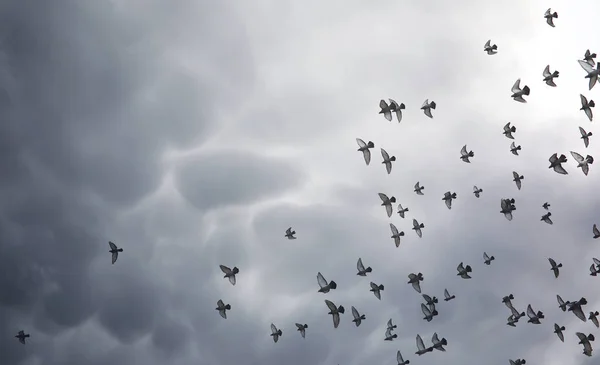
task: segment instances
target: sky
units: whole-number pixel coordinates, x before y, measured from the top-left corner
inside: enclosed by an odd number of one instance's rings
[[[508,364],[509,359],[525,358],[528,364],[592,364],[575,337],[575,331],[600,335],[599,329],[557,309],[556,293],[568,300],[588,298],[587,312],[600,309],[598,281],[587,272],[600,243],[592,238],[592,225],[600,222],[599,176],[593,164],[585,177],[568,151],[600,156],[600,129],[580,109],[579,93],[600,102],[600,85],[591,90],[577,61],[587,49],[600,53],[596,23],[600,2],[581,0],[576,7],[568,1],[390,1],[177,1],[151,0],[91,1],[59,0],[43,2],[7,0],[0,3],[0,347],[0,365],[112,365],[315,364],[330,365],[395,364],[398,349],[411,364]],[[520,311],[529,304],[546,314],[541,326],[520,321],[515,329],[505,325],[509,312],[500,299],[511,292]],[[429,323],[422,319],[419,296],[407,282],[409,273],[424,273],[423,293],[439,297],[438,316]],[[415,335],[420,334],[428,345],[434,332],[448,340],[447,351],[416,356]],[[379,100],[389,98],[406,104],[402,123],[386,121],[379,113]],[[397,213],[388,219],[377,193],[392,195],[409,211],[403,220]],[[518,77],[532,89],[526,105],[511,100],[509,90]],[[512,155],[501,129],[508,121],[517,127],[515,142],[523,147],[519,157]],[[564,177],[548,169],[548,157],[555,152],[569,156]],[[515,198],[517,209],[510,223],[500,213],[499,198]],[[324,298],[347,308],[335,330]],[[366,167],[355,138],[374,142],[372,163]],[[546,65],[561,72],[555,89],[544,84],[541,73]],[[339,286],[328,294],[317,293],[318,271]],[[235,287],[222,277],[219,264],[240,268]],[[389,176],[381,162],[380,147],[398,158]],[[406,234],[398,249],[390,237],[390,221]],[[398,324],[395,341],[383,341],[388,318]],[[543,202],[550,202],[554,226],[540,222]],[[547,25],[542,15],[550,5],[559,15],[554,29]],[[473,266],[472,280],[456,277],[459,262]],[[426,98],[438,103],[431,120],[419,108]],[[355,275],[358,257],[374,270],[365,278]],[[464,143],[476,154],[469,165],[458,159]],[[351,305],[367,316],[358,329],[351,321]],[[111,266],[108,240],[125,249]],[[219,298],[232,306],[225,321],[215,309]],[[550,272],[549,256],[564,264],[558,280]],[[579,137],[579,125],[594,133],[587,150]],[[380,302],[369,291],[369,281],[385,285]],[[458,193],[451,211],[441,199],[446,190]],[[425,224],[421,240],[411,231],[413,217]],[[552,333],[554,322],[566,327],[564,344]],[[271,322],[284,331],[277,344],[269,337]],[[489,57],[482,49],[489,38],[500,53]],[[31,335],[24,347],[13,336],[22,329]],[[512,170],[525,176],[520,192],[512,180]],[[309,324],[304,340],[295,329],[295,322]],[[442,302],[444,287],[457,297],[452,302]],[[496,257],[491,266],[483,265],[483,251]],[[291,225],[298,238],[290,242],[283,235]],[[423,197],[411,191],[418,180],[425,188]],[[473,184],[484,190],[479,200],[472,193]]]

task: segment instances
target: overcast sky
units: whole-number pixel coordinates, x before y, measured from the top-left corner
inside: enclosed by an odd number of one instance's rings
[[[600,37],[597,26],[600,3],[594,0],[566,1],[409,1],[217,1],[185,0],[41,1],[5,0],[0,8],[0,364],[73,365],[229,365],[394,364],[397,349],[413,364],[508,364],[508,359],[525,358],[530,365],[592,364],[577,343],[575,331],[600,334],[597,328],[557,309],[556,293],[571,301],[587,296],[586,312],[600,309],[599,279],[588,275],[593,256],[600,257],[599,240],[592,239],[592,225],[600,222],[600,175],[593,164],[587,177],[576,166],[568,151],[600,156],[600,129],[580,111],[579,93],[600,102],[600,85],[591,90],[577,61],[588,48],[600,54]],[[530,304],[547,315],[540,326],[521,321],[514,329],[505,324],[510,313],[500,300],[511,292],[520,311]],[[427,324],[420,310],[421,297],[407,283],[409,272],[424,273],[423,293],[439,297],[438,316]],[[392,98],[407,105],[402,122],[388,121],[378,114],[381,99]],[[447,351],[415,356],[417,332],[428,345],[434,332],[448,340]],[[378,195],[382,191],[409,208],[406,219],[386,216]],[[509,90],[517,78],[532,89],[526,105],[512,101]],[[523,147],[519,157],[512,155],[501,129],[509,120],[517,129],[515,142]],[[548,170],[548,157],[556,152],[568,155],[566,177]],[[333,329],[325,298],[347,308],[338,329]],[[366,166],[354,138],[375,142],[371,166]],[[515,198],[517,210],[511,223],[500,214],[500,198]],[[546,65],[561,72],[555,89],[544,84],[541,74]],[[328,294],[317,293],[317,271],[339,286]],[[236,287],[224,279],[218,264],[240,268]],[[382,147],[398,158],[388,176],[378,150]],[[456,267],[461,261],[473,267],[471,281],[456,277]],[[396,341],[383,341],[388,318],[398,324]],[[390,237],[390,221],[406,233],[398,249]],[[555,29],[547,25],[542,15],[550,5],[559,13]],[[374,269],[366,279],[355,275],[358,257]],[[110,265],[109,239],[124,249],[115,265]],[[419,108],[426,98],[438,103],[431,120]],[[386,285],[380,302],[369,291],[369,281]],[[540,222],[545,201],[550,203],[554,226]],[[225,321],[215,309],[218,298],[232,305]],[[351,321],[351,305],[367,316],[358,329]],[[462,145],[476,152],[470,165],[459,160]],[[563,262],[561,276],[554,279],[547,258]],[[564,344],[552,333],[554,322],[567,327]],[[441,199],[446,190],[458,193],[451,211]],[[585,150],[577,126],[595,133]],[[425,224],[422,240],[411,230],[413,217]],[[272,322],[284,331],[277,344],[269,335]],[[21,329],[32,335],[24,347],[13,336]],[[482,49],[489,38],[500,53],[489,57]],[[520,192],[512,180],[512,170],[525,176]],[[293,323],[308,323],[306,339],[301,338]],[[497,259],[489,267],[482,264],[484,250]],[[283,235],[291,225],[299,238],[289,242]],[[444,287],[457,296],[452,302],[442,302]],[[425,188],[423,197],[411,191],[418,180]],[[484,189],[480,200],[472,194],[473,184]]]

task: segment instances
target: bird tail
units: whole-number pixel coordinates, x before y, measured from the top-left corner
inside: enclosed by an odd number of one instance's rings
[[[438,303],[438,299],[435,297],[433,297],[432,302],[434,303]]]
[[[515,131],[516,133],[516,127],[514,126],[512,126],[510,130],[510,131],[514,133]]]
[[[405,109],[405,105],[406,104],[402,103],[399,105],[399,109]]]
[[[470,265],[467,265],[465,268],[466,271],[468,272],[472,272],[472,267],[471,269]]]
[[[560,263],[556,266],[559,268],[563,266],[562,263]]]
[[[525,315],[525,312],[521,312],[520,315],[522,317],[526,316]]]
[[[495,43],[492,47],[492,50],[497,50],[497,46]]]
[[[425,227],[423,223],[421,223],[420,226],[420,228],[424,228]]]
[[[230,310],[231,309],[231,305],[230,304],[226,304],[228,305],[225,305],[225,309]]]
[[[338,308],[338,312],[342,314],[345,313],[345,309],[341,304]]]
[[[431,101],[430,106],[431,109],[436,109],[436,103],[433,101]]]
[[[308,328],[308,325],[306,324],[305,323],[303,327],[306,329]]]
[[[537,313],[537,317],[541,319],[545,318],[545,317],[542,311],[538,311]]]
[[[371,141],[369,141],[367,145],[369,149],[370,148],[374,148],[374,143]]]
[[[591,107],[595,107],[595,102],[592,100],[590,100],[588,104],[590,108]]]
[[[370,273],[371,271],[372,273],[372,268],[371,267],[367,267],[365,270],[365,271]]]
[[[589,137],[593,135],[593,133],[592,132],[588,132],[587,136]]]
[[[517,148],[515,149],[520,150],[523,148],[520,146],[521,145],[517,146]]]
[[[422,273],[418,273],[418,275],[417,276],[419,280],[422,280],[423,278],[423,274]]]
[[[552,75],[554,77],[559,77],[559,71],[554,71]]]
[[[390,161],[396,161],[396,157],[394,156],[393,155],[390,159]]]
[[[586,158],[586,159],[588,163],[589,164],[593,164],[594,160],[595,159],[591,156],[589,154]]]
[[[589,334],[588,336],[588,340],[590,341],[594,341],[595,339],[594,335],[593,334]]]
[[[378,289],[380,290],[384,290],[384,285],[382,284],[380,285],[379,285]]]
[[[523,90],[523,94],[526,95],[530,95],[530,88],[528,86],[524,86],[522,92]]]
[[[390,202],[395,203],[396,202],[396,198],[395,197],[391,197],[390,200]]]
[[[440,342],[443,346],[447,345],[447,340],[444,338],[442,338]]]
[[[490,257],[490,261],[492,261],[496,259],[494,258],[496,257],[492,256]]]
[[[557,12],[554,12],[552,15],[553,18],[558,18],[558,16]]]
[[[514,298],[513,294],[509,294],[508,298],[509,296],[509,299],[513,300]]]
[[[565,326],[563,326],[560,328],[562,332],[563,331],[566,329]]]
[[[336,289],[337,287],[337,283],[334,281],[330,281],[329,286],[332,289]]]
[[[236,267],[235,266],[232,270],[233,274],[237,274],[239,273],[239,269]]]

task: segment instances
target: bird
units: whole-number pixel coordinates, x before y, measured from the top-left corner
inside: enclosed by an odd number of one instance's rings
[[[483,189],[479,188],[476,186],[473,187],[473,192],[476,198],[480,198],[480,195],[483,191]]]
[[[387,323],[387,329],[391,329],[392,330],[396,328],[397,328],[397,326],[393,324],[392,319],[390,318]]]
[[[381,110],[378,114],[383,114],[386,120],[391,121],[392,119],[392,112],[395,111],[394,108],[393,104],[391,102],[391,99],[387,99],[390,100],[390,105],[388,105],[386,101],[382,99],[380,102],[379,107],[380,105]]]
[[[345,311],[344,307],[340,305],[339,307],[335,307],[337,306],[332,302],[328,300],[325,300],[325,302],[330,311],[328,314],[331,314],[333,319],[333,324],[334,328],[338,328],[340,320],[340,314],[343,314]]]
[[[442,199],[445,203],[448,209],[451,209],[452,205],[452,200],[456,199],[457,195],[455,192],[451,193],[450,191],[447,191]]]
[[[600,238],[600,231],[595,223],[594,225],[593,223],[593,234],[594,234],[593,238],[596,239]]]
[[[426,294],[422,294],[422,296],[426,302],[427,305],[429,305],[438,303],[438,299],[434,296],[435,297],[432,297]]]
[[[589,78],[589,85],[588,83],[589,90],[592,90],[596,83],[600,73],[600,62],[596,62],[596,67],[594,70],[594,65],[587,62],[588,61],[582,60],[578,60],[578,62],[582,68],[586,71],[587,75],[583,78]]]
[[[595,340],[595,338],[592,333],[586,336],[586,335],[580,332],[576,332],[576,335],[579,339],[580,340],[578,344],[582,344],[584,348],[583,352],[586,356],[590,357],[592,356],[592,352],[593,350],[590,342]]]
[[[522,365],[526,364],[526,360],[520,359],[514,360],[514,361],[509,359],[509,361],[510,365]]]
[[[30,337],[30,334],[25,334],[23,330],[20,330],[17,335],[14,336],[17,338],[18,338],[19,342],[24,345],[26,344],[26,340],[25,339]]]
[[[296,237],[294,235],[297,233],[294,231],[292,231],[292,227],[290,227],[286,230],[285,237],[286,237],[290,240],[296,239]]]
[[[219,265],[219,266],[221,270],[224,274],[224,278],[228,278],[229,282],[233,285],[237,284],[236,283],[236,274],[240,273],[239,272],[239,269],[235,266],[232,270],[228,267],[223,265]]]
[[[421,291],[420,282],[424,280],[423,274],[421,273],[416,274],[412,273],[411,272],[408,276],[409,280],[408,283],[411,284],[414,289],[419,293],[421,293]]]
[[[219,313],[222,318],[227,319],[226,311],[231,309],[231,308],[230,304],[224,304],[224,303],[220,298],[217,303],[217,307],[216,309]]]
[[[472,150],[468,152],[467,151],[467,145],[465,145],[461,148],[460,152],[461,154],[460,159],[467,163],[470,163],[469,157],[474,157],[474,153]]]
[[[519,191],[520,189],[521,191],[522,182],[521,182],[524,178],[524,176],[514,171],[513,172],[513,180],[515,183]]]
[[[427,98],[420,109],[424,111],[424,114],[430,118],[433,118],[431,110],[433,109],[434,111],[436,108],[436,103],[433,101],[429,102],[429,101]]]
[[[587,301],[585,297],[583,297],[579,300],[574,302],[569,303],[567,311],[571,312],[578,318],[582,321],[586,323],[587,319],[583,311],[583,310],[582,306],[587,305]]]
[[[583,110],[590,121],[594,120],[593,119],[593,113],[591,109],[591,108],[595,107],[595,103],[594,100],[590,100],[589,103],[587,99],[584,95],[580,94],[580,99],[582,107],[578,110]]]
[[[516,127],[513,126],[512,127],[510,122],[508,122],[503,128],[503,133],[506,137],[510,139],[514,139],[514,136],[511,134],[516,132]]]
[[[444,289],[444,297],[445,297],[444,301],[451,301],[449,300],[455,299],[455,295],[450,295],[447,289]]]
[[[401,242],[400,237],[404,236],[404,232],[403,231],[399,232],[396,226],[392,223],[390,223],[390,227],[392,232],[392,234],[391,238],[394,239],[394,240],[396,247],[400,247],[399,246]]]
[[[511,300],[514,300],[514,295],[512,294],[507,295],[509,296],[504,296],[502,300],[502,304],[503,302],[509,309],[513,308]]]
[[[400,216],[401,218],[405,218],[405,212],[407,212],[410,210],[407,208],[403,208],[401,204],[399,204],[398,207],[398,212],[397,212]]]
[[[589,145],[589,137],[590,137],[594,134],[591,132],[586,132],[586,130],[581,127],[579,127],[579,129],[581,136],[580,138],[583,139],[585,147],[587,148]]]
[[[369,273],[372,272],[372,268],[370,267],[365,268],[364,266],[361,258],[359,258],[357,262],[357,271],[358,269],[357,275],[362,276],[366,276],[368,272]]]
[[[595,61],[594,60],[596,57],[596,53],[591,53],[589,49],[587,49],[584,55],[584,56],[583,60],[590,64],[593,67],[595,65]]]
[[[402,356],[400,351],[398,349],[397,354],[397,361],[398,365],[408,365],[410,364],[410,360],[407,360],[405,361]]]
[[[522,149],[521,146],[522,145],[516,146],[514,142],[512,142],[510,146],[510,152],[514,155],[518,156],[519,155],[518,152],[519,151]]]
[[[558,263],[558,265],[555,260],[551,258],[548,258],[548,260],[551,266],[551,269],[549,270],[553,271],[555,278],[558,278],[559,274],[559,268],[563,267],[562,263]]]
[[[542,221],[550,225],[554,224],[550,217],[553,214],[550,212],[548,212],[541,217],[541,221]]]
[[[597,328],[600,327],[600,324],[597,317],[598,317],[599,314],[600,316],[600,312],[596,311],[593,311],[589,313],[589,317],[588,317]]]
[[[413,219],[413,228],[411,229],[415,230],[415,231],[419,238],[422,238],[422,229],[425,227],[423,223],[419,223],[416,219]]]
[[[110,248],[109,252],[112,254],[112,265],[113,263],[114,265],[118,258],[119,252],[123,252],[123,250],[122,248],[118,248],[113,242],[109,241],[108,243]]]
[[[392,341],[394,339],[398,337],[397,334],[392,334],[392,330],[388,328],[387,330],[386,328],[385,336],[384,340],[388,341]]]
[[[392,99],[388,99],[390,102],[390,111],[395,113],[398,123],[400,123],[402,119],[402,112],[405,108],[405,104],[403,103],[398,104],[397,102]]]
[[[550,164],[549,168],[555,169],[554,170],[554,171],[560,174],[565,175],[569,173],[563,168],[562,163],[566,163],[567,159],[565,155],[563,154],[559,157],[558,158],[557,153],[554,153],[549,159]]]
[[[549,208],[551,205],[547,202],[545,202],[542,206],[545,210],[549,210]]]
[[[423,319],[429,322],[433,319],[434,316],[430,309],[425,305],[426,304],[421,303],[421,309],[425,317]]]
[[[381,291],[385,290],[384,289],[384,285],[378,285],[373,282],[370,282],[370,287],[371,287],[370,291],[374,293],[374,295],[377,299],[381,300]]]
[[[304,338],[305,338],[306,329],[308,328],[308,325],[306,324],[295,323],[296,327],[297,327],[297,331],[299,331],[303,339]]]
[[[518,322],[520,318],[525,316],[525,312],[520,312],[515,308],[511,305],[509,309],[510,309],[512,314],[514,323],[516,323]]]
[[[320,272],[318,272],[317,277],[318,284],[321,288],[317,292],[323,293],[327,293],[331,290],[335,290],[337,287],[337,283],[333,280],[329,282],[326,280]]]
[[[352,314],[354,319],[352,321],[356,326],[357,328],[363,322],[361,321],[366,319],[366,316],[363,314],[359,314],[358,310],[353,306],[352,305],[351,310]]]
[[[564,342],[564,336],[563,331],[565,331],[565,326],[559,326],[559,325],[555,323],[554,326],[554,333],[556,333],[559,339],[563,342]]]
[[[390,174],[392,169],[392,162],[397,160],[395,156],[391,156],[391,158],[385,149],[381,148],[381,154],[383,158],[383,160],[382,164],[385,164],[386,170],[388,174]]]
[[[396,199],[393,195],[390,199],[386,194],[380,193],[378,193],[379,196],[382,201],[381,207],[382,206],[386,207],[387,216],[391,218],[393,211],[392,203],[396,203]]]
[[[495,257],[493,256],[488,256],[488,255],[485,251],[483,254],[484,262],[486,265],[490,265],[493,260],[495,260]]]
[[[488,55],[493,55],[497,53],[497,44],[491,45],[491,40],[489,40],[485,43],[484,47],[484,51],[487,52]]]
[[[572,156],[576,161],[578,163],[577,168],[581,168],[583,173],[587,176],[589,171],[589,165],[594,163],[594,159],[592,156],[588,155],[584,158],[583,156],[576,152],[571,151],[570,153]]]
[[[547,65],[543,72],[543,80],[546,84],[550,86],[555,87],[557,86],[553,80],[554,78],[558,78],[559,76],[559,71],[550,72],[549,65]]]
[[[468,274],[472,272],[472,268],[468,265],[464,266],[463,265],[462,261],[457,267],[457,271],[458,271],[457,275],[464,279],[469,279],[472,277],[468,275]]]
[[[591,277],[592,276],[597,276],[598,273],[600,273],[600,269],[599,269],[597,264],[593,263],[589,268]]]
[[[434,333],[432,337],[432,340],[433,348],[443,352],[447,351],[443,348],[443,346],[447,345],[447,341],[445,338],[439,339],[437,333]]]
[[[432,352],[433,350],[433,346],[428,348],[426,348],[420,335],[417,335],[416,340],[417,347],[417,351],[418,352],[414,353],[420,356],[428,352]]]
[[[501,199],[501,209],[500,213],[503,213],[506,219],[510,221],[514,218],[513,217],[512,213],[513,209],[514,199]]]
[[[367,166],[370,164],[371,156],[371,154],[370,149],[375,147],[374,143],[370,140],[367,144],[361,139],[356,137],[356,141],[359,146],[358,152],[359,151],[363,153],[363,155],[364,159]]]
[[[420,184],[418,181],[414,186],[414,192],[418,195],[424,195],[422,191],[425,187],[424,186],[420,186]]]
[[[545,13],[544,16],[546,19],[547,24],[551,26],[551,27],[555,27],[554,23],[553,22],[553,18],[558,18],[558,16],[557,12],[552,12],[551,8],[548,8]]]
[[[568,301],[565,302],[560,295],[556,295],[558,304],[559,304],[559,308],[564,312],[567,310],[567,306],[572,303]]]
[[[512,94],[511,97],[516,101],[523,103],[527,103],[527,102],[523,97],[523,95],[527,96],[530,95],[530,89],[527,85],[525,86],[521,89],[520,87],[520,83],[521,79],[519,77],[514,84],[511,89]]]
[[[272,336],[275,343],[277,343],[280,336],[281,338],[282,334],[282,330],[277,328],[272,322],[271,327],[271,332],[272,332],[270,336]]]
[[[541,319],[545,318],[543,313],[544,312],[540,311],[535,312],[532,308],[530,304],[529,304],[527,308],[527,314],[529,318],[528,323],[537,324],[541,324],[540,319]]]
[[[507,325],[512,327],[516,327],[516,322],[517,324],[518,320],[516,320],[512,314],[507,318]]]

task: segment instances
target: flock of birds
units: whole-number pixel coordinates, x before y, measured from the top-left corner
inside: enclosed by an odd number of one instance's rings
[[[436,307],[438,301],[437,297],[421,293],[421,282],[425,279],[422,273],[409,273],[408,281],[417,293],[421,294],[424,301],[421,305],[424,320],[430,322],[439,314]],[[513,304],[514,296],[510,294],[503,297],[502,301],[510,311],[506,325],[515,327],[521,317],[527,315],[529,324],[542,324],[541,320],[545,318],[542,311],[535,311],[529,303],[524,313],[517,310]],[[591,311],[587,317],[582,307],[588,303],[584,297],[574,301],[565,301],[557,294],[558,307],[564,312],[571,312],[583,322],[589,320],[599,328],[598,311]],[[589,78],[589,91],[593,88],[600,74],[600,62],[595,63],[596,54],[587,50],[579,63],[586,73],[585,78]],[[426,346],[420,335],[416,335],[416,355],[420,356],[434,350],[446,351],[445,346],[449,343],[445,338],[439,339],[438,334],[434,333],[431,339],[431,346]],[[402,113],[406,105],[388,98],[389,104],[384,100],[380,101],[381,112],[387,121],[392,121],[394,113],[398,122],[402,122]],[[555,153],[549,157],[549,168],[562,175],[568,174],[562,164],[567,162],[566,155]],[[345,313],[345,308],[325,298],[325,302],[333,321],[333,327],[338,328],[340,321],[340,315]],[[522,87],[518,78],[511,89],[513,100],[526,104],[524,97],[531,93],[528,85]],[[516,210],[514,198],[502,198],[500,202],[501,212],[508,221],[513,220],[512,212]],[[367,166],[371,161],[371,151],[376,145],[371,141],[367,142],[357,137],[358,149],[362,154]],[[589,154],[584,158],[581,154],[571,151],[571,155],[586,176],[594,159]],[[588,356],[593,355],[591,342],[595,340],[593,334],[574,333],[583,347],[583,353]],[[317,274],[318,292],[325,294],[337,288],[336,282],[327,280],[319,271]],[[381,205],[385,207],[388,218],[392,216],[396,199],[380,192]],[[551,71],[548,64],[543,71],[543,80],[548,86],[556,87],[555,79],[559,77],[559,71]],[[236,275],[240,272],[238,268],[220,265],[221,270],[232,285],[236,285]],[[593,118],[592,109],[596,104],[580,94],[582,109],[591,122]],[[457,276],[463,279],[471,279],[472,267],[461,262],[457,267]],[[393,163],[397,159],[381,147],[381,153],[387,173],[391,173]],[[393,223],[389,223],[395,246],[399,247],[404,234]],[[398,336],[392,332],[398,327],[389,319],[384,336],[384,341],[391,341]],[[432,110],[436,110],[436,102],[426,99],[421,108],[426,116],[433,118]],[[222,318],[227,319],[227,311],[231,310],[231,306],[219,298],[216,309]],[[367,317],[352,306],[352,321],[357,328]],[[476,155],[464,145],[460,151],[460,159],[467,164]],[[453,201],[457,198],[457,193],[448,191],[441,197],[447,208],[451,210]],[[119,254],[124,250],[109,240],[109,246],[113,265],[117,261]],[[364,266],[361,257],[357,262],[357,275],[363,277],[372,272],[372,268]],[[370,281],[370,290],[379,301],[385,286]],[[558,18],[558,14],[549,9],[543,14],[549,26],[555,27],[554,19]],[[503,128],[503,135],[512,140],[517,129],[509,122]],[[550,269],[558,279],[562,264],[549,257]],[[489,55],[497,54],[498,46],[489,40],[484,44],[484,51]],[[283,331],[272,323],[270,336],[276,344],[282,335]],[[541,206],[548,212],[542,216],[541,221],[552,225],[550,204],[546,202]],[[589,269],[592,276],[597,276],[600,272],[600,260],[595,257]],[[420,239],[425,225],[413,218],[413,230]],[[580,134],[586,148],[593,133],[579,127]],[[563,343],[565,326],[554,323],[554,332]],[[513,180],[520,191],[524,177],[513,170]],[[306,336],[308,324],[294,323],[302,338]],[[24,345],[30,336],[21,330],[15,337]],[[510,152],[518,157],[521,147],[513,141],[510,146]],[[405,360],[399,350],[397,356],[398,365],[408,365],[411,360]],[[290,226],[284,236],[291,240],[296,239],[296,233]],[[490,265],[496,259],[484,252],[483,261],[485,265]],[[402,219],[409,210],[398,203],[397,212]],[[418,195],[423,195],[424,186],[417,182],[414,186],[414,192]],[[449,302],[457,297],[444,289],[444,301]],[[509,360],[510,365],[522,365],[527,363],[524,359]],[[600,231],[595,223],[592,228],[594,239],[600,238]],[[483,193],[483,189],[473,186],[473,193],[477,199]]]

